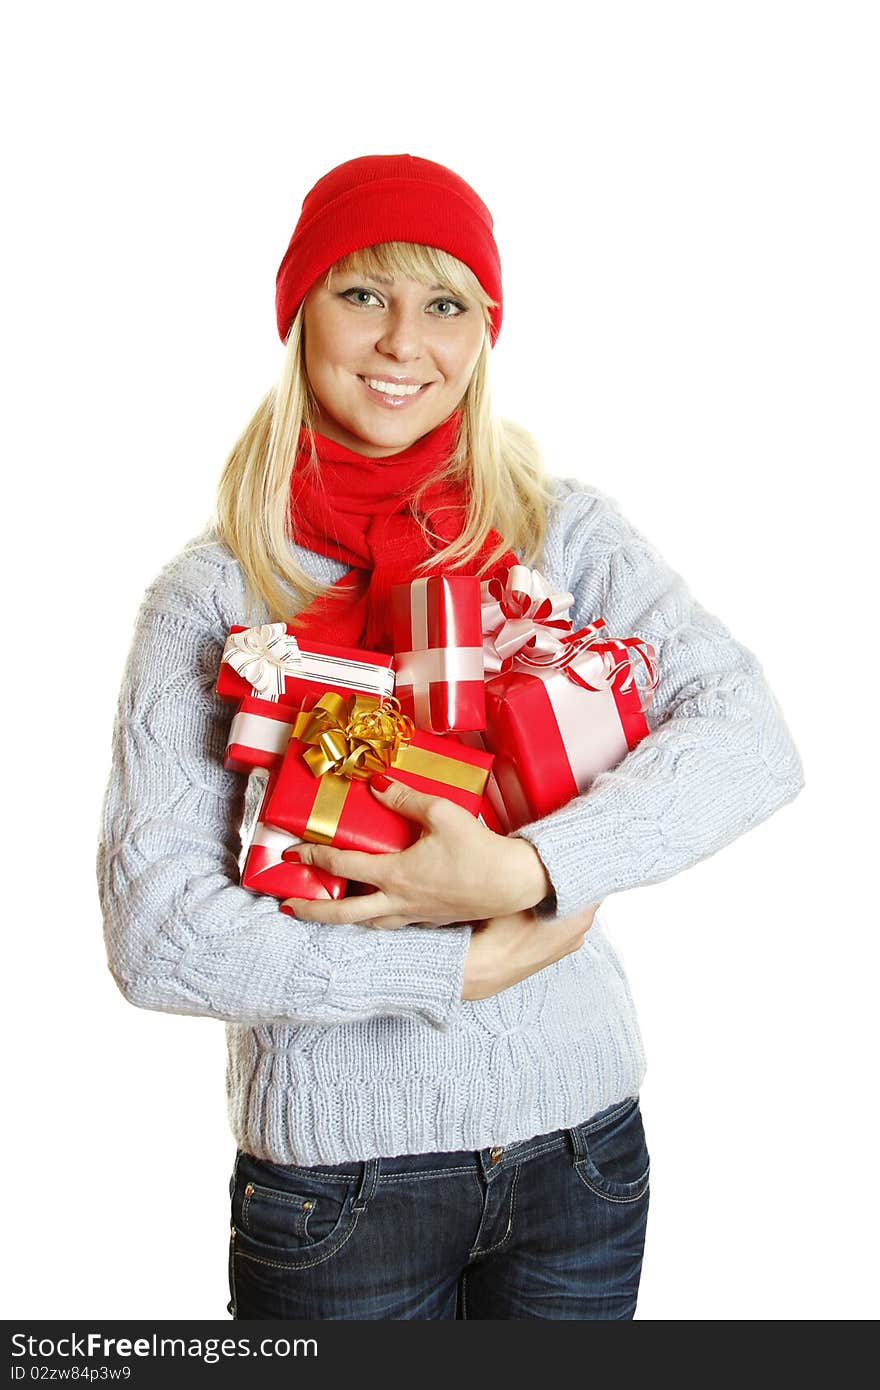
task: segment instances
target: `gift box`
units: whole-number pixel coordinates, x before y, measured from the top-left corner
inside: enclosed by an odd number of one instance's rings
[[[282,899],[292,897],[311,900],[342,898],[346,892],[347,880],[315,866],[286,863],[281,857],[283,850],[302,843],[302,838],[270,824],[263,818],[277,773],[269,778],[241,876],[241,885],[252,891]]]
[[[649,732],[645,712],[658,680],[655,649],[639,637],[616,638],[608,634],[602,617],[575,632],[568,615],[574,596],[555,589],[539,571],[515,564],[501,577],[482,582],[481,597],[487,721],[482,743],[496,753],[487,797],[506,833],[551,812],[587,789],[598,774],[613,767]],[[643,662],[647,675],[644,691],[637,686],[633,660]]]
[[[530,665],[518,658],[511,669],[488,680],[486,687],[487,723],[485,742],[495,753],[493,791],[501,798],[504,818],[510,830],[546,815],[588,789],[598,773],[616,766],[649,731],[644,711],[656,682],[653,647],[638,638],[601,639],[602,619],[569,639],[555,664]],[[645,692],[638,688],[629,653],[631,649],[645,661],[650,676]]]
[[[381,703],[367,696],[342,697],[330,691],[311,709],[298,713],[292,737],[265,812],[271,823],[313,842],[374,853],[401,851],[420,838],[421,826],[380,803],[367,784],[372,773],[379,770],[415,788],[456,802],[475,816],[480,816],[487,779],[493,763],[493,753],[465,746],[454,735],[436,736],[414,728],[411,721],[396,708],[396,699]]]
[[[391,594],[395,667],[395,693],[405,714],[412,718],[417,728],[437,734],[453,731],[482,730],[485,726],[480,580],[474,576],[431,576],[392,586]]]
[[[233,626],[225,644],[216,684],[216,693],[225,700],[238,701],[251,697],[301,708],[305,700],[315,701],[326,690],[365,693],[380,699],[391,694],[394,687],[394,658],[387,654],[325,644],[309,639],[307,646],[301,647],[290,624],[274,623],[255,627]]]
[[[228,770],[245,773],[258,768],[273,770],[280,766],[292,732],[296,710],[288,704],[245,696],[231,722],[223,766]]]

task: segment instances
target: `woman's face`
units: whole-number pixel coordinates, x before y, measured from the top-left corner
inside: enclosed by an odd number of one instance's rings
[[[380,458],[403,450],[447,419],[462,401],[481,349],[484,332],[483,312],[478,302],[408,278],[388,281],[353,273],[334,272],[328,288],[321,279],[307,293],[304,310],[304,354],[307,377],[317,404],[315,428],[324,435],[365,456]]]

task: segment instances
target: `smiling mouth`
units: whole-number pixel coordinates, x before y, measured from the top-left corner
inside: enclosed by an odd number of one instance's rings
[[[430,383],[400,383],[386,378],[359,376],[361,380],[372,390],[380,394],[396,399],[403,399],[412,397],[425,390]]]

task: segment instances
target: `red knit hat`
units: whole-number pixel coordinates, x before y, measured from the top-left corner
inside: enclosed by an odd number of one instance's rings
[[[285,343],[294,316],[313,282],[340,258],[353,251],[385,241],[399,240],[434,246],[448,252],[467,264],[497,306],[490,310],[490,343],[494,346],[502,321],[501,267],[489,210],[471,187],[453,171],[440,164],[408,154],[356,157],[328,171],[306,195],[298,222],[276,277],[276,317],[281,340]]]

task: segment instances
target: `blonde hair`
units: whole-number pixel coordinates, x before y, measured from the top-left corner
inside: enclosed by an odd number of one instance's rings
[[[535,564],[543,551],[549,509],[554,497],[536,441],[523,427],[492,415],[488,385],[490,345],[488,309],[494,304],[469,268],[445,250],[394,240],[358,250],[338,260],[327,273],[325,285],[336,272],[409,277],[428,285],[443,284],[453,294],[469,296],[481,305],[485,328],[481,350],[461,405],[462,417],[455,448],[440,477],[467,484],[469,500],[464,527],[454,542],[434,552],[417,570],[440,563],[451,568],[466,567],[476,556],[491,527],[504,538],[475,572],[482,576],[509,547],[517,551],[525,564]],[[214,524],[217,535],[239,560],[245,577],[248,622],[291,621],[291,612],[328,590],[294,563],[288,526],[290,483],[302,427],[310,434],[312,446],[307,466],[319,481],[320,467],[314,445],[315,401],[304,369],[303,303],[290,327],[279,381],[263,399],[228,456],[219,483]],[[416,516],[421,488],[410,501]],[[423,517],[419,518],[424,533],[431,539]]]

